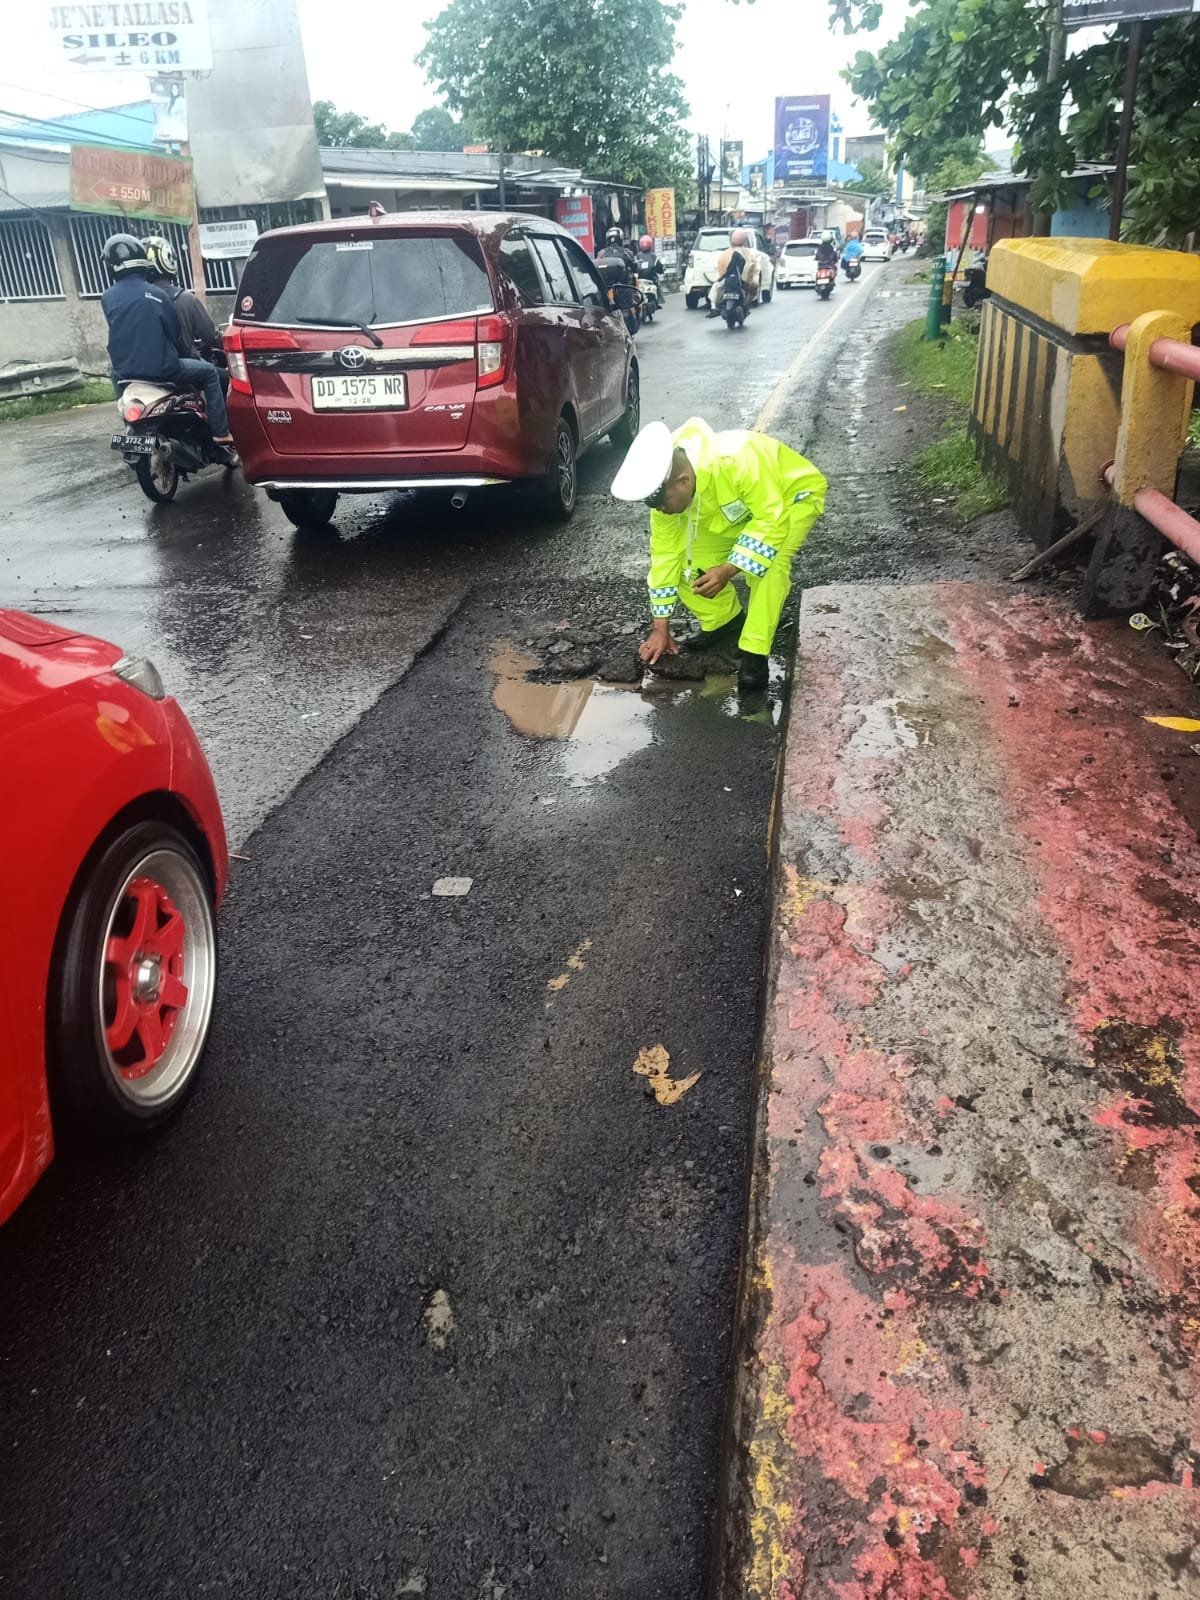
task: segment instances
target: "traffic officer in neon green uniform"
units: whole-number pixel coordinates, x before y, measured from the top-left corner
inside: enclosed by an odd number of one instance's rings
[[[791,559],[824,509],[827,480],[808,460],[766,434],[739,430],[716,433],[700,418],[692,418],[672,433],[661,420],[647,424],[634,441],[611,487],[614,498],[644,502],[650,507],[651,561],[648,578],[653,626],[639,653],[648,666],[679,650],[669,623],[679,601],[701,622],[700,648],[738,642],[740,689],[764,689],[768,680],[768,658],[791,583]],[[731,581],[739,571],[746,579],[750,600],[745,616]]]

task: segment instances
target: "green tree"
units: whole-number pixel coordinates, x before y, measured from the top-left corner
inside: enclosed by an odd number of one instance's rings
[[[410,131],[414,148],[429,151],[460,151],[465,140],[462,126],[445,108],[431,107],[419,113],[414,119]]]
[[[926,178],[927,192],[936,195],[966,185],[982,174],[987,168],[987,160],[979,145],[965,140],[960,149],[951,151]],[[940,254],[944,249],[949,206],[941,201],[931,204],[926,219],[923,255]]]
[[[860,160],[852,163],[860,175],[857,180],[847,182],[846,187],[856,192],[872,195],[882,194],[891,186],[884,164],[869,160]]]
[[[1050,40],[1049,5],[1025,0],[918,0],[899,36],[877,52],[860,51],[846,75],[856,95],[867,101],[896,153],[929,182],[942,163],[968,144],[975,149],[988,128],[1007,126],[1015,136],[1014,170],[1035,177],[1030,204],[1036,209],[1054,209],[1066,201],[1065,175],[1080,161],[1110,161],[1114,154],[1128,28],[1067,58],[1057,85],[1045,86]],[[1154,23],[1144,48],[1132,153],[1135,168],[1126,210],[1127,237],[1181,239],[1195,224],[1200,193],[1200,120],[1194,88],[1200,68],[1200,32],[1188,17]],[[880,15],[878,0],[830,0],[832,12],[851,32],[876,26]]]
[[[313,103],[314,120],[319,145],[338,147],[346,146],[397,149],[410,149],[413,142],[410,134],[403,132],[389,132],[383,123],[368,123],[360,114],[353,112],[339,112],[332,102],[324,99]]]
[[[497,150],[540,151],[597,176],[644,185],[684,185],[690,174],[690,155],[683,125],[687,110],[679,80],[670,70],[681,6],[673,0],[452,0],[428,26],[428,42],[418,58],[442,99]]]

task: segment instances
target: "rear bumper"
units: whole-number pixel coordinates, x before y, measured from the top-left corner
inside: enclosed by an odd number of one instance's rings
[[[412,477],[391,476],[346,478],[300,475],[254,480],[272,499],[281,492],[295,490],[322,490],[343,493],[376,493],[390,490],[476,488],[505,484],[513,480],[503,477],[448,474],[447,475]]]

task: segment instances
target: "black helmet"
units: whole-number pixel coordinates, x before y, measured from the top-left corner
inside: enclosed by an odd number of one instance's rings
[[[173,244],[165,236],[152,234],[144,238],[141,242],[144,253],[155,277],[167,280],[174,280],[178,272],[178,259]]]
[[[102,258],[113,279],[128,273],[151,273],[153,269],[142,242],[131,234],[119,233],[111,236],[105,241],[102,250]]]

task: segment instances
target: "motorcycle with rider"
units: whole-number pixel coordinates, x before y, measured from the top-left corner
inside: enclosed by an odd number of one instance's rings
[[[160,503],[174,498],[180,479],[213,464],[230,470],[239,464],[228,423],[220,372],[211,361],[201,359],[184,328],[174,296],[162,285],[169,266],[177,266],[169,242],[154,235],[156,251],[131,234],[113,234],[103,245],[102,258],[112,283],[99,301],[108,325],[108,348],[117,407],[126,431],[112,436],[112,449],[120,451],[148,498]],[[217,345],[220,341],[209,318],[209,327]]]

